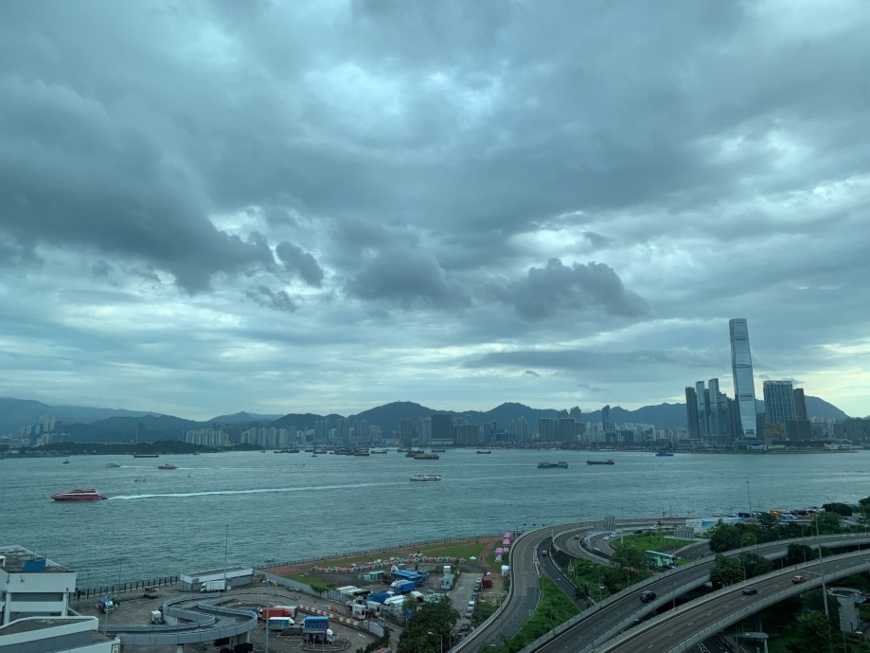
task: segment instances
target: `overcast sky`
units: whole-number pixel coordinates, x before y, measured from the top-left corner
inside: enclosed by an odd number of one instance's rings
[[[158,411],[196,419],[239,411],[349,413],[403,399],[442,409],[488,409],[508,400],[546,409],[684,401],[684,386],[716,376],[731,393],[728,318],[748,318],[758,396],[764,379],[788,379],[856,416],[870,414],[870,5],[865,0],[813,2],[657,2],[470,0],[53,1],[9,0],[0,8],[0,396]]]

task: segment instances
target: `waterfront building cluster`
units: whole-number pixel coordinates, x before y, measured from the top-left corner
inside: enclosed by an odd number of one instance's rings
[[[809,418],[804,388],[796,388],[789,380],[765,380],[763,384],[764,411],[758,411],[747,319],[736,318],[729,321],[734,398],[729,397],[720,391],[718,378],[701,381],[685,388],[687,432],[690,445],[704,448],[745,447],[749,449],[765,449],[775,444],[820,441],[828,439],[852,440],[862,442],[870,437],[867,420],[845,420],[849,425],[831,420]]]

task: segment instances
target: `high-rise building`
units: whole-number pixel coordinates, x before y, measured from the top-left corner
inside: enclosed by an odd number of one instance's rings
[[[733,380],[735,400],[738,408],[740,434],[745,438],[752,439],[757,437],[756,427],[757,413],[756,408],[753,371],[747,321],[744,317],[729,320]]]
[[[402,447],[411,448],[413,437],[413,420],[406,418],[401,418],[399,422],[398,438]]]
[[[610,405],[607,405],[602,409],[601,414],[602,426],[605,433],[615,433],[616,429],[615,425],[615,421],[611,415],[611,409]]]
[[[787,421],[795,420],[795,412],[794,391],[793,384],[788,381],[765,381],[763,385],[763,390],[765,405],[765,419],[766,423],[786,424]]]
[[[687,385],[685,392],[687,415],[687,428],[690,439],[698,439],[700,436],[700,432],[698,410],[696,388]]]
[[[431,416],[432,440],[443,443],[448,441],[452,443],[455,439],[453,415],[446,413],[436,413]]]
[[[795,419],[801,421],[808,420],[808,416],[804,389],[800,388],[795,388],[794,391]]]
[[[710,406],[709,397],[703,381],[698,381],[695,385],[695,389],[697,401],[698,424],[699,430],[699,437],[704,438],[708,437],[710,433],[709,424]]]

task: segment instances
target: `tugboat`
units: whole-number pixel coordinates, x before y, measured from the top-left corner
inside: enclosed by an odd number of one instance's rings
[[[96,489],[92,488],[87,489],[75,489],[68,492],[54,494],[50,497],[56,501],[85,501],[106,500],[107,497],[98,493]]]

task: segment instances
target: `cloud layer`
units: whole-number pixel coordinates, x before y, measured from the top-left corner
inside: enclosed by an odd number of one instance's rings
[[[71,5],[40,1],[0,5],[0,360],[8,371],[0,395],[161,410],[198,418],[232,410],[350,412],[399,398],[446,408],[486,408],[508,400],[549,407],[645,404],[680,400],[684,386],[717,375],[730,387],[727,318],[747,316],[759,378],[791,378],[854,415],[869,414],[870,222],[870,104],[864,63],[870,58],[870,6],[859,0],[839,0],[824,11],[783,1],[612,5],[483,0],[213,3],[164,1],[145,5],[94,0]]]

